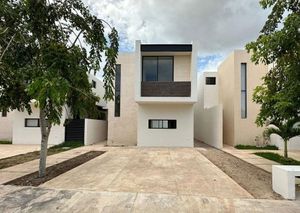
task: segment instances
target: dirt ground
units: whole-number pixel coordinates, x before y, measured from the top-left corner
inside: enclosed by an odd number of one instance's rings
[[[282,199],[282,197],[274,192],[273,193],[272,186],[272,175],[269,173],[236,157],[217,149],[204,145],[199,151],[213,163],[229,176],[241,186],[245,189],[253,196],[258,199]]]
[[[88,161],[105,153],[104,151],[91,151],[86,153],[85,153],[78,156],[46,168],[46,176],[42,178],[39,178],[39,173],[37,172],[32,173],[13,180],[6,183],[4,184],[7,185],[28,186],[37,186],[50,180],[72,169]]]

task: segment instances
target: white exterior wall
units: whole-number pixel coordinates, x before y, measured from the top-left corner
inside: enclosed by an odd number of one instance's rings
[[[198,75],[198,101],[194,107],[194,135],[195,139],[196,139],[214,147],[219,148],[223,148],[223,106],[218,104],[219,97],[218,96],[218,81],[216,72],[205,72]],[[216,77],[216,85],[205,85],[205,77]]]
[[[217,72],[204,72],[203,75],[203,79],[201,79],[200,83],[203,84],[203,88],[204,102],[204,108],[208,108],[216,106],[219,104],[218,83]],[[206,85],[206,77],[215,77],[216,79],[216,85]]]
[[[144,105],[139,105],[138,112],[138,146],[166,147],[194,147],[193,130],[193,105],[189,104],[169,104],[146,104]],[[173,119],[177,120],[177,129],[148,129],[148,119]]]
[[[99,98],[100,96],[100,101],[96,104],[99,106],[106,107],[107,104],[105,100],[103,99],[105,91],[103,86],[103,82],[100,80],[95,76],[91,74],[89,74],[88,77],[89,78],[89,82],[92,82],[92,80],[96,82],[96,88],[92,88],[93,93],[95,93]]]
[[[283,150],[284,148],[284,142],[282,138],[278,135],[276,134],[272,134],[270,137],[270,144],[273,145],[277,146],[280,150]],[[297,136],[292,138],[288,141],[288,150],[300,150],[300,136]]]
[[[13,112],[7,112],[7,116],[6,117],[2,117],[2,113],[0,111],[0,140],[7,141],[12,141],[12,124]]]
[[[85,119],[84,142],[85,145],[90,145],[98,142],[105,141],[107,138],[107,121],[103,120],[87,119]]]
[[[25,118],[39,118],[39,109],[36,108],[32,106],[32,114],[30,115],[26,112],[20,112],[16,110],[14,111],[13,116],[13,138],[12,140],[13,144],[40,144],[41,142],[41,132],[40,127],[25,127]],[[50,145],[55,145],[64,142],[65,136],[65,129],[63,125],[68,113],[64,109],[63,112],[61,121],[61,125],[54,125],[51,130],[48,143]]]

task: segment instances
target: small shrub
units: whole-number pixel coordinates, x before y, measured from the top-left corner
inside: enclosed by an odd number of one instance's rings
[[[0,141],[0,144],[12,144],[12,141]]]
[[[278,150],[278,147],[274,145],[268,145],[260,147],[252,145],[244,145],[238,144],[240,145],[236,145],[235,148],[238,149],[246,149],[261,150]]]

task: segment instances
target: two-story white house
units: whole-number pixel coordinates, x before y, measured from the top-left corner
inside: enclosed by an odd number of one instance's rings
[[[108,103],[108,145],[126,145],[153,146],[194,147],[194,111],[193,106],[197,101],[197,92],[196,59],[197,49],[195,45],[191,44],[143,44],[137,40],[134,53],[124,53],[119,55],[115,83],[115,101]]]

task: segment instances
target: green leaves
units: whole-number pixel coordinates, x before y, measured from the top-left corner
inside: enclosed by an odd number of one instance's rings
[[[263,8],[273,8],[257,40],[246,45],[246,49],[253,54],[251,60],[256,63],[262,63],[272,67],[268,73],[263,79],[263,85],[256,88],[253,98],[253,101],[261,105],[261,110],[255,122],[262,127],[267,121],[269,121],[277,126],[282,126],[284,122],[299,118],[300,112],[300,30],[300,5],[298,0],[261,0],[260,2]]]
[[[109,100],[113,98],[113,84],[116,61],[118,50],[118,33],[113,27],[110,34],[105,35],[103,21],[90,13],[87,7],[79,0],[58,0],[50,1],[42,0],[38,1],[34,0],[5,0],[0,2],[0,109],[14,109],[31,111],[30,104],[33,99],[41,109],[43,108],[49,123],[59,124],[63,108],[66,104],[71,108],[73,115],[77,117],[91,116],[97,110],[96,103],[100,99],[93,94],[91,86],[88,80],[88,72],[96,73],[100,68],[101,54],[105,52],[106,62],[104,69],[105,99]]]

